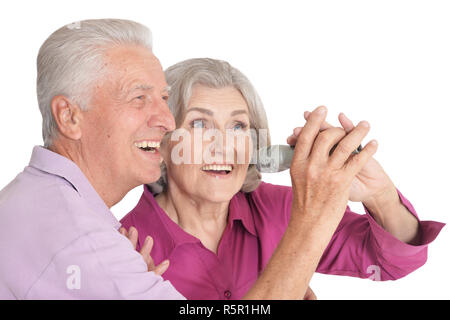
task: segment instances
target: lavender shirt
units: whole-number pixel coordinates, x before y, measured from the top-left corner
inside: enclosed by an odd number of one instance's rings
[[[134,250],[129,240],[117,231],[120,225],[111,212],[75,163],[60,155],[38,146],[33,151],[29,166],[0,192],[0,299],[183,299],[169,282],[147,270],[147,266],[139,253]]]
[[[239,192],[230,200],[228,222],[219,245],[217,255],[202,245],[200,240],[184,231],[161,209],[148,188],[144,186],[144,192],[137,206],[121,221],[125,227],[135,226],[139,232],[139,248],[148,234],[155,238],[155,243],[151,254],[157,264],[164,259],[170,259],[170,265],[163,277],[170,280],[177,289],[188,299],[240,299],[247,293],[265,267],[286,230],[290,215],[292,199],[292,191],[290,187],[274,185],[262,182],[256,190],[250,193]],[[431,221],[420,221],[421,236],[421,244],[416,246],[409,245],[397,239],[379,226],[367,210],[365,215],[356,214],[348,207],[318,265],[317,272],[329,274],[342,275],[379,280],[392,280],[401,278],[424,264],[427,258],[427,245],[436,238],[444,224]],[[412,205],[398,192],[401,201],[416,218],[417,215]]]

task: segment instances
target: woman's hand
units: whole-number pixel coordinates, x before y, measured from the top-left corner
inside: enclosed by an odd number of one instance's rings
[[[349,195],[349,200],[355,202],[365,202],[380,195],[393,188],[393,184],[379,163],[372,157],[370,157],[366,164],[356,176],[351,185]],[[355,127],[350,119],[346,117],[343,113],[340,113],[338,118],[340,123],[347,134],[351,132]],[[287,141],[291,146],[296,144],[298,136],[303,128],[301,127],[296,127],[292,136],[288,137]],[[320,128],[321,131],[334,127],[324,121]],[[309,117],[311,112],[307,111],[303,114],[306,121]]]
[[[150,254],[153,246],[153,240],[151,236],[147,236],[139,252],[142,256],[148,267],[148,271],[152,271],[156,274],[161,276],[165,272],[169,266],[169,260],[165,260],[157,266],[155,266],[154,262]],[[138,232],[136,228],[130,227],[129,231],[122,227],[119,230],[120,233],[129,239],[135,249],[136,249],[138,238]]]

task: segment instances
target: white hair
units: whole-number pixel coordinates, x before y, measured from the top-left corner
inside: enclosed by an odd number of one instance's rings
[[[134,21],[114,19],[97,19],[95,20],[86,20],[72,23],[61,28],[51,34],[41,47],[37,59],[37,95],[39,107],[43,118],[42,130],[44,146],[50,146],[58,133],[57,126],[52,114],[51,103],[54,96],[63,95],[70,99],[84,110],[88,108],[92,89],[97,80],[104,76],[106,71],[103,67],[103,53],[109,48],[115,45],[138,45],[152,50],[152,38],[151,31],[145,26]]]
[[[235,68],[225,61],[206,58],[197,58],[195,59],[189,59],[178,63],[168,68],[165,72],[166,80],[170,87],[170,92],[168,102],[169,107],[175,119],[178,128],[183,122],[194,85],[198,84],[213,88],[222,88],[230,86],[236,88],[242,95],[247,104],[249,111],[250,128],[254,129],[258,134],[261,129],[265,130],[267,135],[264,141],[260,140],[257,136],[252,136],[253,144],[256,150],[270,144],[270,137],[267,118],[261,99],[252,84],[242,72]],[[256,189],[259,185],[261,181],[261,175],[254,164],[250,164],[247,173],[243,186],[240,188],[244,192],[250,192]],[[161,171],[161,178],[156,182],[148,185],[153,193],[158,193],[164,190],[167,185],[167,174],[165,165],[162,162]]]

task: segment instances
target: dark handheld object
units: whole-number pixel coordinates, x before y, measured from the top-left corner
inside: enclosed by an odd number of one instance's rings
[[[294,155],[294,147],[287,145],[274,145],[258,149],[258,155],[256,166],[259,171],[263,173],[271,173],[280,172],[290,168],[291,163]],[[358,154],[362,149],[361,145],[351,154]],[[337,146],[336,143],[330,151],[329,155],[331,155]]]

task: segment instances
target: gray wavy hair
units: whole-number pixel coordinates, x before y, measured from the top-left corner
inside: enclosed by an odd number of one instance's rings
[[[183,122],[191,95],[193,86],[199,84],[213,88],[234,87],[241,93],[248,106],[249,112],[250,127],[258,133],[257,136],[252,136],[253,145],[257,149],[266,145],[270,145],[270,137],[267,118],[262,101],[253,86],[245,75],[225,61],[206,58],[198,58],[194,59],[189,59],[178,63],[168,68],[165,72],[167,83],[171,87],[168,102],[169,107],[175,119],[178,128]],[[241,191],[246,192],[250,192],[256,189],[259,185],[261,181],[261,174],[254,164],[250,164]],[[167,187],[167,172],[164,162],[161,165],[161,178],[156,182],[148,185],[154,194],[162,192]],[[265,129],[267,134],[267,139],[258,139],[260,129]]]
[[[49,147],[58,133],[57,126],[52,114],[51,101],[55,95],[64,95],[80,106],[81,110],[87,110],[89,103],[93,86],[98,79],[105,76],[106,71],[103,67],[103,53],[109,48],[115,45],[138,45],[152,50],[152,38],[151,31],[145,26],[134,21],[115,19],[96,19],[76,22],[62,27],[50,35],[40,48],[37,59],[37,95],[39,107],[43,118],[42,129],[44,146]]]

